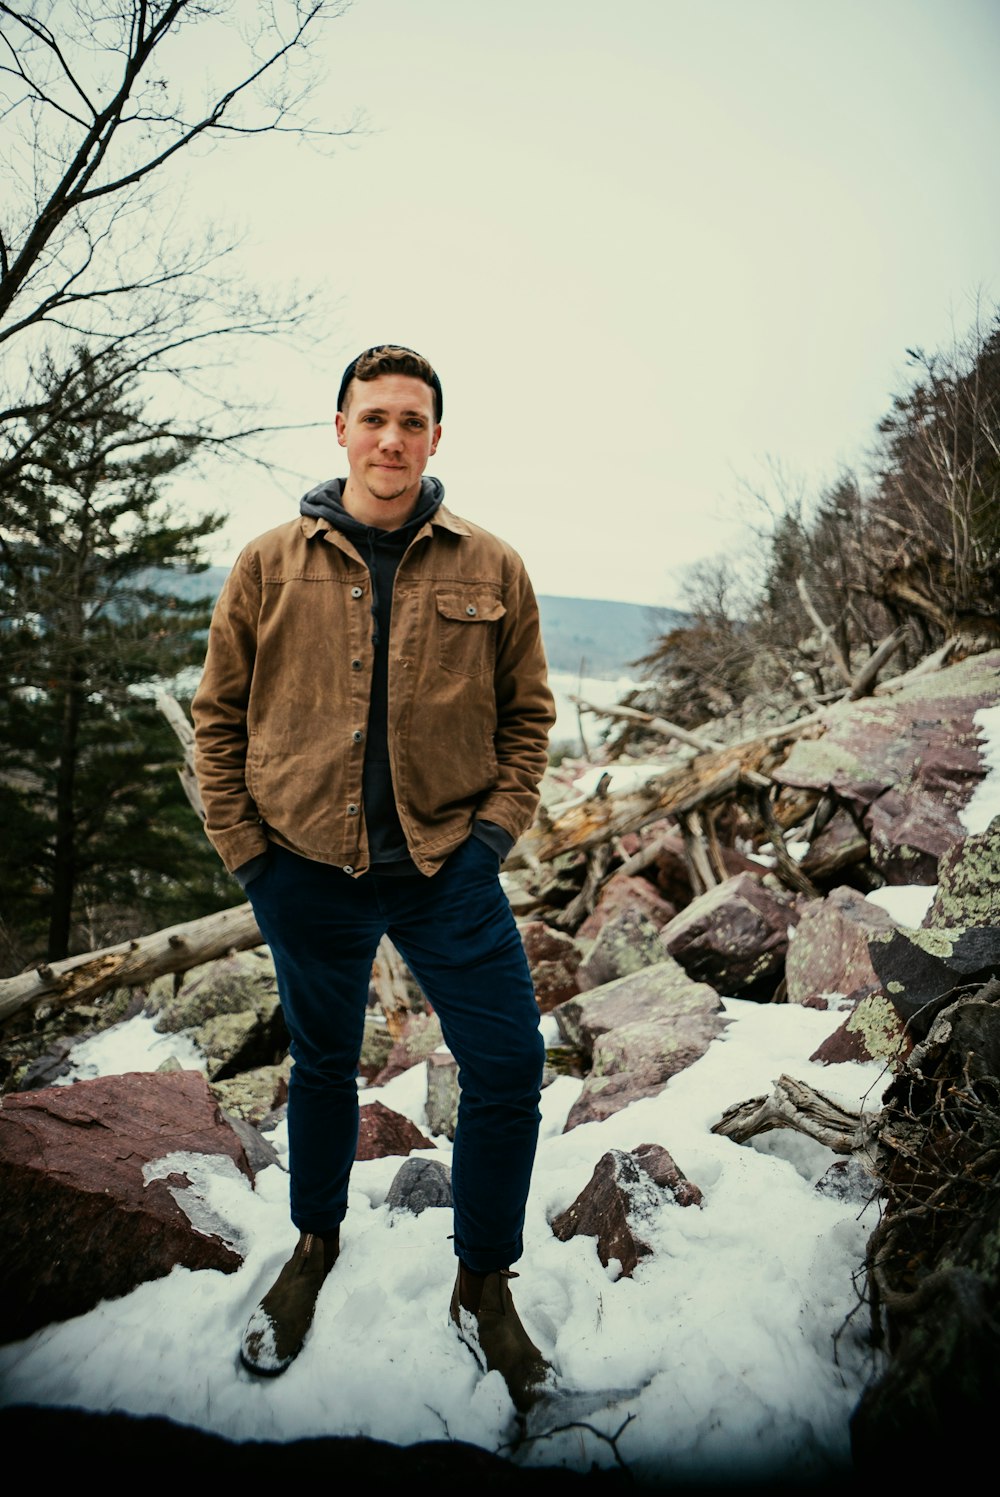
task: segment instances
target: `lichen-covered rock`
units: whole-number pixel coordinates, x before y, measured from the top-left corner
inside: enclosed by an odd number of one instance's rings
[[[898,929],[897,924],[885,910],[869,901],[856,890],[843,886],[832,890],[824,899],[811,901],[803,906],[785,958],[786,1000],[793,1003],[808,1003],[828,994],[861,996],[879,989],[881,985],[869,953],[869,942],[874,936]]]
[[[425,1108],[428,1128],[436,1136],[444,1136],[453,1140],[455,1135],[460,1094],[457,1063],[451,1054],[435,1052],[428,1057],[425,1063],[427,1075],[427,1092]]]
[[[622,909],[607,919],[601,927],[591,950],[580,964],[577,974],[577,991],[586,991],[653,965],[662,960],[664,951],[658,936],[662,925],[650,917],[642,907]]]
[[[693,982],[671,958],[567,1001],[553,1012],[564,1039],[591,1059],[591,1070],[566,1122],[565,1132],[586,1121],[602,1120],[638,1099],[657,1094],[670,1078],[700,1058],[726,1022],[720,997],[709,985]]]
[[[937,891],[924,919],[924,926],[936,928],[1000,925],[1000,815],[984,832],[970,835],[944,853],[939,861]]]
[[[219,1015],[252,1011],[261,1016],[269,1014],[278,1003],[277,984],[274,963],[268,948],[262,947],[229,955],[188,971],[176,993],[172,977],[158,979],[150,988],[145,1010],[155,1015],[155,1028],[162,1033],[192,1029]]]
[[[787,892],[768,887],[758,874],[740,873],[698,897],[660,931],[660,944],[695,979],[709,983],[719,992],[750,997],[770,997],[783,972],[789,940],[788,933],[799,919],[795,898]]]
[[[429,1208],[450,1207],[452,1203],[451,1177],[448,1165],[441,1160],[408,1158],[394,1177],[386,1196],[386,1205],[397,1210],[404,1210],[416,1216]]]
[[[824,1064],[838,1064],[853,1061],[858,1062],[881,1061],[887,1063],[893,1070],[898,1069],[912,1051],[913,1039],[907,1032],[904,1018],[886,996],[876,991],[858,999],[851,1012],[837,1030],[827,1037],[810,1057],[812,1061]]]
[[[941,670],[910,678],[902,687],[861,701],[837,704],[828,710],[827,730],[820,738],[797,740],[783,764],[774,771],[773,778],[783,785],[833,792],[861,816],[870,839],[872,862],[891,884],[936,883],[940,858],[966,835],[958,813],[968,804],[986,771],[980,754],[975,715],[980,708],[996,704],[1000,651],[990,651]]]
[[[210,1090],[227,1114],[239,1117],[258,1127],[266,1117],[287,1101],[288,1085],[292,1064],[291,1058],[287,1056],[278,1065],[255,1068],[223,1081],[211,1083]]]

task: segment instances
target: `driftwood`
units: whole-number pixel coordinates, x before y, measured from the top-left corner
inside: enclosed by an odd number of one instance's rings
[[[232,952],[261,945],[263,940],[249,903],[103,949],[54,962],[0,981],[0,1024],[22,1009],[43,999],[56,1006],[91,1000],[114,988],[143,984],[163,974],[182,972]]]
[[[832,632],[815,607],[809,593],[804,578],[800,576],[795,582],[801,600],[811,620],[819,632],[844,683],[849,688],[853,685],[853,680],[850,668],[835,640]]]
[[[156,705],[178,738],[184,751],[184,762],[178,773],[185,794],[201,821],[205,822],[205,812],[194,770],[194,738],[193,727],[180,705],[173,696],[162,690],[156,697]]]
[[[840,1155],[860,1154],[864,1163],[869,1156],[875,1125],[874,1120],[844,1108],[807,1084],[785,1074],[779,1077],[771,1096],[753,1098],[729,1107],[711,1131],[743,1144],[759,1134],[778,1129],[789,1129],[811,1137]]]

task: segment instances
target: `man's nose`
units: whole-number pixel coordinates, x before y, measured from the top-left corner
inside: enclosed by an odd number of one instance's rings
[[[384,449],[396,448],[402,445],[402,432],[400,426],[390,422],[383,427],[380,438],[380,447]]]

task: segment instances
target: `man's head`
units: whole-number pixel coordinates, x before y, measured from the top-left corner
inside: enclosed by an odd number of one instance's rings
[[[338,395],[337,410],[345,414],[352,395],[352,381],[367,382],[387,374],[400,374],[419,379],[430,387],[434,395],[435,422],[440,423],[443,410],[443,395],[439,378],[429,362],[415,351],[398,345],[374,345],[355,358],[344,371]]]
[[[340,498],[344,508],[356,519],[370,526],[391,531],[406,522],[413,513],[420,495],[422,474],[440,439],[441,388],[436,375],[428,362],[411,350],[388,345],[370,349],[347,367],[341,384],[336,421],[338,441],[347,452],[350,473]]]

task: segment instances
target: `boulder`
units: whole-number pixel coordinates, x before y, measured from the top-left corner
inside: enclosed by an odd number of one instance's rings
[[[799,919],[794,895],[768,886],[758,874],[739,873],[696,898],[659,932],[661,945],[694,979],[710,983],[717,991],[742,996],[769,998],[780,980],[784,967],[790,929]]]
[[[913,1049],[913,1038],[907,1033],[905,1021],[891,1001],[879,990],[859,997],[843,1024],[821,1043],[809,1059],[822,1064],[879,1061],[886,1063],[894,1070],[899,1068]]]
[[[944,853],[939,861],[937,891],[922,924],[937,929],[948,927],[981,927],[1000,924],[1000,815],[983,832],[970,835]]]
[[[902,686],[859,702],[845,702],[829,708],[827,731],[818,739],[799,739],[772,778],[782,785],[832,792],[861,816],[870,840],[872,861],[890,884],[936,883],[940,857],[966,836],[959,817],[985,774],[974,716],[979,709],[996,703],[1000,650],[969,657],[947,669],[909,677]]]
[[[432,1149],[434,1145],[411,1120],[389,1108],[380,1102],[374,1101],[360,1106],[359,1137],[355,1159],[363,1161],[398,1155],[409,1155],[413,1150]]]
[[[452,1054],[435,1052],[426,1059],[427,1084],[426,1113],[428,1126],[432,1134],[453,1140],[455,1136],[460,1091],[458,1077],[458,1066]]]
[[[540,1011],[544,1014],[578,991],[577,972],[582,959],[582,952],[573,937],[537,919],[524,923],[519,929],[534,984],[536,997]]]
[[[287,1101],[288,1085],[292,1064],[291,1057],[287,1055],[281,1064],[255,1068],[223,1081],[210,1083],[210,1090],[226,1113],[240,1117],[256,1127],[267,1117]]]
[[[592,1068],[569,1114],[564,1132],[587,1121],[602,1120],[640,1098],[658,1094],[669,1079],[699,1058],[726,1024],[719,995],[708,985],[693,982],[671,958],[567,1001],[553,1012],[565,1042],[590,1057]]]
[[[266,946],[236,953],[190,970],[176,993],[170,976],[156,980],[150,990],[145,1010],[156,1015],[155,1028],[162,1033],[185,1031],[206,1057],[206,1070],[211,1081],[228,1080],[247,1070],[280,1063],[287,1052],[289,1039],[281,1010],[273,960]]]
[[[0,1225],[3,1339],[16,1340],[47,1324],[88,1311],[102,1299],[123,1296],[142,1282],[167,1275],[175,1265],[233,1272],[243,1261],[235,1243],[226,1238],[224,1225],[212,1221],[198,1184],[207,1171],[253,1175],[243,1145],[224,1119],[203,1076],[190,1070],[161,1073],[130,1073],[5,1097],[0,1112],[0,1195],[5,1203]]]
[[[887,912],[852,888],[843,886],[834,889],[824,899],[811,901],[803,905],[785,960],[786,996],[789,1002],[814,1004],[828,995],[860,996],[880,989],[881,983],[869,956],[868,944],[872,937],[898,929],[897,924]]]
[[[642,1236],[642,1230],[669,1202],[684,1206],[702,1203],[701,1191],[684,1177],[666,1150],[657,1145],[644,1144],[629,1154],[615,1148],[600,1157],[591,1179],[571,1205],[551,1221],[552,1233],[563,1242],[577,1235],[595,1236],[598,1255],[605,1268],[616,1259],[622,1276],[630,1277],[640,1260],[653,1251]]]
[[[369,1082],[374,1086],[382,1086],[414,1065],[423,1064],[434,1051],[445,1047],[439,1019],[432,1011],[407,1015],[401,1035],[394,1042],[384,1065]]]
[[[386,1204],[394,1209],[401,1210],[417,1215],[429,1208],[448,1207],[452,1205],[451,1177],[449,1166],[440,1160],[407,1158],[394,1177],[386,1196]]]
[[[653,918],[640,906],[618,910],[602,925],[591,950],[581,963],[577,975],[577,991],[587,991],[619,978],[641,970],[662,960],[663,950],[658,937],[662,924]]]
[[[660,928],[676,915],[676,906],[664,897],[647,878],[619,873],[612,876],[604,886],[594,909],[577,931],[577,938],[587,940],[597,937],[608,920],[624,912],[642,911],[651,923]]]

